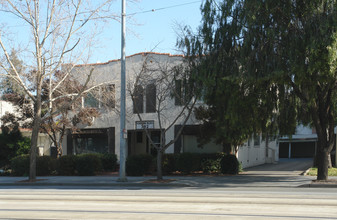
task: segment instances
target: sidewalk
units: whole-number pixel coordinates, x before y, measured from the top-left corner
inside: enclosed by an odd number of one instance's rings
[[[204,175],[168,176],[164,176],[164,182],[155,182],[156,176],[131,177],[127,177],[127,182],[118,182],[118,176],[53,176],[37,177],[37,182],[27,182],[28,177],[0,177],[0,187],[7,186],[43,186],[96,187],[134,187],[138,188],[169,187],[186,187],[205,188],[238,187],[337,187],[337,177],[330,177],[329,180],[336,180],[336,182],[328,184],[316,183],[311,181],[316,179],[316,177],[300,175],[311,166],[310,161],[300,160],[282,160],[277,164],[266,164],[247,169],[241,174],[236,176],[212,175]]]
[[[118,177],[112,176],[53,176],[37,177],[37,182],[27,182],[28,177],[0,177],[0,187],[3,186],[71,186],[110,187],[187,187],[206,188],[217,187],[298,187],[298,186],[310,184],[314,178],[306,176],[267,176],[257,175],[242,174],[235,176],[215,176],[211,175],[193,176],[165,176],[163,179],[168,181],[158,183],[157,181],[151,181],[156,179],[156,176],[134,177],[127,177],[127,182],[118,182]]]
[[[0,187],[5,186],[66,186],[77,187],[75,186],[84,187],[138,187],[136,188],[168,187],[172,188],[181,187],[209,188],[234,187],[309,187],[337,187],[337,184],[324,185],[312,182],[316,177],[297,175],[271,175],[251,174],[248,172],[244,172],[246,173],[235,176],[215,176],[211,175],[195,176],[165,176],[164,178],[165,182],[159,182],[153,181],[157,178],[155,176],[133,177],[127,177],[127,182],[118,182],[118,177],[114,176],[53,176],[37,177],[37,182],[27,182],[28,177],[0,177]]]

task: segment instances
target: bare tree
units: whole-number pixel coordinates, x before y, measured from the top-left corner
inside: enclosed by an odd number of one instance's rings
[[[160,59],[156,60],[155,56],[147,55],[140,70],[135,74],[135,78],[128,85],[128,90],[133,103],[133,110],[141,122],[145,122],[146,115],[143,114],[143,97],[145,93],[146,102],[145,107],[147,112],[151,112],[155,114],[157,119],[160,132],[160,142],[156,143],[150,135],[150,128],[143,126],[150,144],[157,150],[157,179],[162,181],[162,157],[166,149],[176,142],[179,138],[192,113],[197,100],[196,95],[194,92],[193,78],[190,73],[188,64],[182,61],[182,56],[180,61],[173,63],[168,60],[164,61]],[[173,129],[174,125],[180,125],[180,129],[171,140],[167,140],[166,135],[169,130]]]
[[[56,73],[61,69],[61,65],[65,62],[70,63],[74,63],[85,62],[86,54],[90,53],[90,47],[95,43],[93,40],[96,34],[95,27],[99,27],[102,18],[109,18],[116,19],[118,18],[110,13],[111,0],[99,1],[84,1],[80,0],[72,1],[58,1],[54,0],[44,1],[32,0],[34,1],[15,1],[8,0],[0,2],[0,9],[3,13],[7,13],[14,16],[20,24],[22,23],[27,26],[30,33],[26,35],[30,40],[25,48],[25,69],[29,70],[29,75],[17,69],[11,60],[7,49],[11,47],[8,32],[0,31],[0,46],[2,50],[3,58],[0,63],[1,71],[2,76],[10,78],[21,87],[25,93],[31,100],[34,106],[34,113],[32,129],[30,159],[30,171],[29,180],[33,182],[36,178],[36,149],[41,122],[52,115],[56,115],[62,111],[51,111],[52,107],[42,118],[42,105],[43,85],[46,79],[53,79]],[[55,97],[55,94],[62,84],[66,83],[72,73],[73,66],[69,65],[62,78],[56,83],[49,87],[47,105],[52,106],[52,100],[59,99],[60,96]],[[73,104],[87,88],[87,86],[93,71],[90,71],[81,91],[77,94],[63,94],[73,99],[67,105]],[[13,48],[18,45],[12,45]]]

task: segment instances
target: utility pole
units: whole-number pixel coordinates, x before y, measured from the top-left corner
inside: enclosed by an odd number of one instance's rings
[[[122,23],[121,34],[122,32],[121,41],[121,100],[120,121],[120,161],[119,178],[117,181],[121,182],[125,182],[127,181],[125,169],[126,157],[126,138],[127,132],[125,126],[125,120],[126,116],[125,103],[126,98],[125,92],[126,94],[125,86],[126,82],[125,77],[126,79],[125,54],[125,23],[125,19],[126,15],[125,10],[125,0],[122,0],[122,13],[121,15],[122,19]]]

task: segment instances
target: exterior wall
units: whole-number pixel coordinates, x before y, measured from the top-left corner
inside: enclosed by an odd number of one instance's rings
[[[84,83],[89,72],[93,69],[91,85],[98,85],[104,83],[110,83],[115,85],[115,89],[116,109],[99,109],[101,113],[100,117],[95,119],[91,126],[83,126],[82,129],[104,128],[115,127],[115,152],[119,157],[120,151],[120,127],[119,112],[115,110],[119,108],[120,92],[120,60],[114,60],[106,63],[83,65],[76,65],[72,71],[80,83]],[[150,66],[159,63],[171,67],[182,63],[183,56],[172,56],[168,54],[145,53],[141,53],[130,56],[126,58],[126,77],[127,81],[126,104],[126,128],[131,136],[129,142],[134,146],[131,151],[137,153],[142,153],[146,152],[143,147],[138,146],[144,146],[145,138],[143,138],[143,143],[136,143],[136,138],[135,131],[137,133],[136,122],[139,121],[138,115],[133,113],[133,103],[128,88],[134,86],[137,75],[146,61]],[[243,167],[253,166],[267,162],[273,162],[277,160],[278,156],[276,143],[275,141],[268,144],[268,151],[263,141],[259,146],[248,146],[247,142],[245,146],[239,147],[238,157],[240,162],[242,162]],[[184,134],[180,140],[181,144],[180,152],[213,153],[222,151],[222,146],[211,143],[201,148],[197,148],[196,136]],[[162,128],[167,128],[175,118],[181,110],[182,106],[176,106],[173,99],[171,99],[162,105],[165,107],[162,113],[166,117],[163,117],[161,122]],[[143,121],[153,121],[154,125],[153,129],[159,129],[158,117],[157,113],[142,113],[140,115]],[[175,126],[166,131],[165,135],[167,143],[175,138]],[[196,125],[199,123],[192,114],[186,125]],[[172,144],[166,151],[166,153],[174,153],[176,148]],[[63,153],[69,153],[66,145],[68,141],[65,137]],[[175,125],[179,125],[183,122],[178,120]],[[68,68],[66,64],[63,68]]]
[[[41,133],[39,133],[38,141],[38,145],[37,146],[39,149],[39,154],[40,156],[47,155],[51,155],[50,148],[50,147],[52,144],[51,140],[50,139],[47,134]],[[28,137],[31,138],[32,131],[29,129],[20,129],[21,132],[24,137]]]
[[[190,135],[183,135],[182,140],[182,152],[201,153],[207,153],[222,152],[222,146],[216,144],[212,142],[204,145],[203,147],[198,147],[197,137]]]
[[[135,77],[142,68],[144,62],[148,62],[154,65],[157,63],[163,63],[172,67],[178,64],[182,63],[182,56],[178,56],[166,54],[147,53],[149,54],[138,54],[130,56],[126,58],[126,77],[127,81],[126,84],[127,89],[126,96],[126,130],[136,130],[136,121],[140,121],[137,115],[133,113],[133,103],[128,88],[135,83]],[[91,86],[106,83],[110,83],[115,85],[115,96],[117,109],[119,105],[120,95],[120,60],[114,60],[103,64],[81,65],[75,66],[73,70],[74,74],[79,82],[84,83],[86,79],[86,76],[93,68]],[[102,128],[115,127],[116,135],[115,143],[116,147],[115,153],[119,155],[120,138],[119,134],[120,128],[119,112],[114,109],[99,109],[101,113],[100,117],[95,119],[94,123],[90,126],[83,126],[82,129]],[[171,122],[173,117],[178,114],[182,107],[175,106],[174,101],[169,103],[164,103],[166,108],[162,113],[166,116],[161,122],[163,128],[168,127]],[[157,113],[142,113],[141,116],[144,121],[154,121],[154,128],[157,129],[159,128]],[[166,141],[169,142],[174,136],[174,129],[173,127],[166,132]],[[169,153],[173,153],[173,145],[165,152]],[[187,123],[194,124],[192,117]],[[63,147],[63,152],[67,152],[66,148],[66,144]],[[181,121],[177,121],[177,125],[183,122]],[[63,68],[67,68],[66,64]]]
[[[239,147],[237,153],[238,161],[241,163],[243,168],[245,168],[260,165],[266,163],[276,163],[278,160],[278,148],[276,140],[269,141],[267,147],[265,141],[263,141],[258,145],[254,146],[253,137],[248,143],[248,141],[243,145]],[[201,148],[197,148],[198,144],[196,136],[190,135],[183,135],[182,140],[182,152],[203,153],[209,153],[222,152],[222,146],[214,143],[210,143],[205,145]]]
[[[253,138],[251,140],[247,142],[242,146],[239,147],[238,154],[238,159],[244,169],[245,168],[260,165],[266,163],[274,163],[278,161],[278,144],[276,140],[270,141],[268,141],[268,145],[266,147],[266,141],[264,140],[258,145],[254,145]]]
[[[0,100],[0,118],[6,114],[7,112],[10,113],[14,113],[15,111],[15,107],[11,103],[6,101]],[[2,123],[0,119],[0,128],[2,125]]]

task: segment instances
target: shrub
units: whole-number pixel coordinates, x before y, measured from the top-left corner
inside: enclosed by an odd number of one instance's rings
[[[201,165],[200,158],[200,154],[192,153],[182,153],[177,155],[175,166],[176,166],[177,171],[180,171],[184,173],[188,173],[200,170]]]
[[[115,171],[117,167],[117,158],[116,154],[112,154],[106,153],[100,155],[103,168],[104,171]]]
[[[66,155],[59,157],[57,160],[57,171],[58,175],[74,175],[76,170],[76,156],[72,155]]]
[[[12,175],[17,176],[28,176],[29,174],[29,165],[30,159],[29,155],[22,155],[14,157],[11,161]]]
[[[36,172],[37,176],[45,176],[50,175],[53,173],[55,173],[56,167],[56,161],[55,159],[50,157],[51,156],[41,156],[36,158]]]
[[[223,158],[218,157],[220,158],[214,159],[205,159],[201,161],[201,168],[204,173],[220,173],[221,171],[221,159]]]
[[[147,154],[142,154],[138,155],[132,155],[127,158],[126,163],[126,171],[127,175],[132,176],[141,176],[145,174],[150,173],[153,167],[153,158],[151,155]]]
[[[225,155],[221,160],[221,173],[226,174],[231,174],[235,175],[239,173],[240,168],[240,164],[235,155]]]
[[[77,156],[76,157],[76,169],[79,175],[82,176],[91,176],[95,175],[95,171],[96,172],[102,171],[102,163],[99,154],[81,154]]]
[[[18,130],[7,131],[6,129],[1,131],[4,132],[0,134],[0,168],[3,168],[10,165],[11,161],[14,157],[22,155],[27,154],[29,153],[30,145],[30,139],[22,136],[21,132]]]
[[[176,168],[175,163],[177,156],[176,154],[164,154],[162,160],[162,170],[164,174],[165,174],[174,173],[172,172],[176,171]]]

